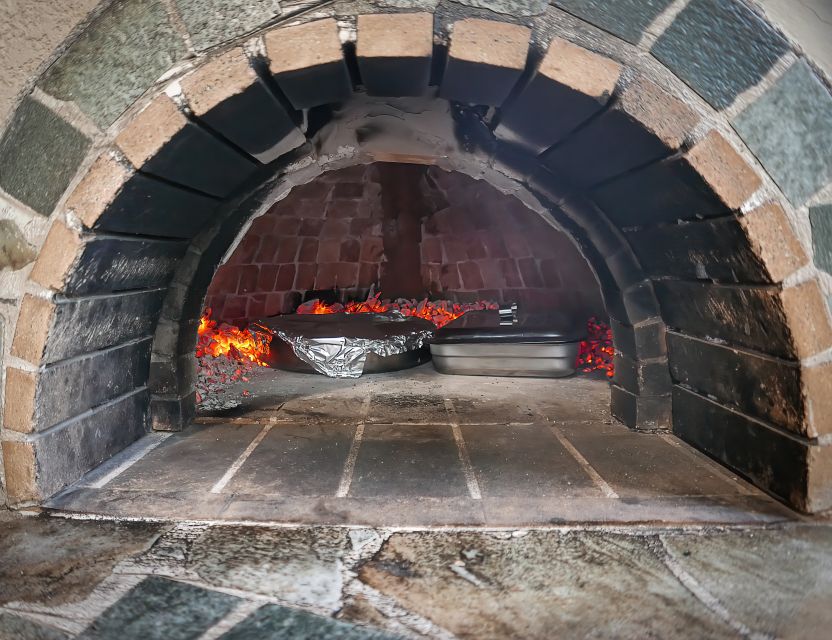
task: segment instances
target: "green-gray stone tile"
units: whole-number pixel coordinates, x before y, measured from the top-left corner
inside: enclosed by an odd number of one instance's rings
[[[115,121],[122,112],[180,58],[186,53],[184,43],[171,24],[163,4],[158,0],[132,0],[122,3],[115,3],[102,14],[49,70],[40,84],[43,90],[63,100],[73,101],[103,129]]]
[[[265,605],[254,613],[221,636],[219,640],[261,640],[265,638],[279,638],[283,640],[316,640],[325,638],[329,640],[393,640],[399,637],[377,630],[368,629],[299,610],[295,610],[277,605]]]
[[[26,98],[18,109],[11,125],[0,144],[0,186],[11,195],[40,213],[48,215],[52,210],[77,170],[90,145],[90,140],[64,120],[42,104],[30,98]]]
[[[646,29],[657,16],[671,4],[673,0],[553,0],[553,4],[572,14],[632,43],[637,43]]]
[[[163,638],[167,640],[190,640],[200,637],[203,633],[226,615],[240,603],[239,598],[175,581],[157,577],[149,577],[140,583],[107,609],[78,636],[79,640],[147,640],[153,638]]]
[[[229,40],[253,30],[281,13],[279,0],[175,0],[177,6],[188,31],[195,49],[202,50]]]
[[[809,215],[811,223],[813,244],[814,248],[814,258],[816,266],[828,273],[832,274],[832,204],[825,204],[809,208]]]
[[[735,0],[692,0],[656,42],[652,50],[653,54],[718,110],[729,106],[740,93],[758,83],[788,48],[786,41],[754,12]]]
[[[795,205],[799,205],[832,179],[832,97],[805,61],[800,61],[791,68],[763,95],[734,119],[733,126],[778,185]]]
[[[59,630],[49,627],[40,624],[12,614],[0,611],[0,638],[4,639],[25,640],[68,640],[69,634]]]

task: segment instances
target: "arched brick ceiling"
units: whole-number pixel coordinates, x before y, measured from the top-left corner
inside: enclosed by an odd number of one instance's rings
[[[114,81],[94,55],[97,44],[121,34],[139,5],[171,55],[160,67],[183,55],[177,33],[153,2],[132,2],[105,12],[67,51],[22,104],[0,147],[5,167],[0,188],[51,220],[49,232],[25,284],[6,374],[3,445],[7,489],[11,503],[34,502],[58,490],[141,435],[150,406],[154,426],[171,428],[187,420],[192,408],[192,336],[201,298],[232,237],[261,205],[325,170],[360,162],[391,160],[432,163],[479,177],[549,212],[577,239],[597,274],[615,330],[619,372],[612,388],[613,412],[636,429],[672,426],[676,433],[801,510],[818,510],[832,505],[830,369],[832,330],[822,292],[826,282],[806,253],[805,218],[831,176],[822,151],[827,130],[821,130],[796,159],[788,147],[775,154],[765,128],[801,132],[802,117],[832,109],[827,90],[783,38],[740,2],[693,0],[671,15],[668,3],[643,3],[656,15],[616,22],[593,2],[555,2],[572,13],[531,3],[514,19],[443,2],[431,13],[410,10],[355,16],[352,9],[324,8],[173,69],[164,85],[140,92]],[[662,15],[671,21],[656,39],[648,31]],[[618,36],[596,29],[573,16],[585,18]]]

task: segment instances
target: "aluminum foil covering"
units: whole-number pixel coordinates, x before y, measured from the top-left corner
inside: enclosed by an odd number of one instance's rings
[[[291,345],[297,357],[311,366],[318,372],[329,377],[340,378],[357,378],[362,375],[367,355],[371,353],[384,357],[404,353],[422,348],[433,336],[433,330],[426,329],[412,331],[404,334],[388,336],[381,339],[375,339],[348,337],[317,337],[311,338],[279,330],[275,332],[278,337]],[[380,320],[393,322],[405,320],[404,316],[395,312],[384,314]]]

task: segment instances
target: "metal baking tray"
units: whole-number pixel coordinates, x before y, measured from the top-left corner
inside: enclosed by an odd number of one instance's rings
[[[558,378],[574,374],[581,341],[584,337],[580,332],[568,328],[571,324],[566,317],[558,315],[521,315],[507,320],[496,311],[469,312],[438,330],[430,346],[434,366],[439,373],[461,375]]]

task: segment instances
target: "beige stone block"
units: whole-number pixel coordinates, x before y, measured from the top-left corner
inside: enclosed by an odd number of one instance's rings
[[[142,111],[138,114],[116,138],[116,144],[136,168],[140,168],[162,148],[172,137],[186,126],[188,122],[184,115],[170,97],[163,94],[158,96]]]
[[[13,506],[17,505],[37,502],[42,499],[37,484],[37,468],[33,443],[24,442],[4,441],[2,445],[7,497],[9,504]]]
[[[88,229],[92,227],[120,191],[124,184],[130,177],[131,173],[107,152],[99,156],[67,200],[66,208],[74,213]]]
[[[33,364],[40,364],[46,345],[55,309],[54,304],[47,300],[26,294],[23,300],[16,325],[16,329],[11,349],[11,354]]]
[[[780,282],[796,270],[808,264],[809,258],[794,232],[782,208],[777,203],[767,203],[738,218],[754,252],[764,264],[774,282]]]
[[[538,73],[583,94],[605,101],[613,93],[623,69],[622,65],[606,57],[589,51],[560,38],[554,38],[538,69]]]
[[[801,359],[807,358],[832,348],[832,327],[830,327],[829,312],[827,305],[818,283],[814,280],[782,290],[781,299],[797,356]]]
[[[686,157],[691,166],[697,171],[729,209],[739,209],[759,188],[763,182],[752,167],[750,167],[729,142],[716,131],[711,131],[689,151]]]
[[[37,374],[31,372],[9,367],[6,371],[5,396],[5,401],[3,423],[3,428],[25,433],[31,432],[33,428],[34,407],[37,384]]]
[[[271,72],[277,74],[340,61],[343,57],[337,24],[332,17],[300,25],[276,28],[266,33],[264,39]]]
[[[433,43],[433,15],[429,13],[395,13],[393,14],[377,14],[359,15],[357,21],[357,43],[356,52],[359,58],[382,57],[428,57],[432,55]]]
[[[227,99],[243,92],[256,82],[257,76],[242,48],[236,48],[213,59],[182,79],[180,84],[189,104],[195,115],[200,116],[206,113]]]
[[[699,116],[682,101],[666,92],[657,85],[640,75],[621,92],[615,108],[628,114],[661,140],[668,148],[677,149],[682,145],[687,135],[692,131],[699,121]]]
[[[83,243],[81,237],[59,220],[55,220],[49,232],[36,262],[30,275],[31,280],[45,287],[58,291],[63,289],[65,282],[82,251]]]
[[[449,56],[456,59],[474,63],[520,70],[525,69],[531,32],[528,28],[515,24],[471,18],[454,23],[449,52]]]

